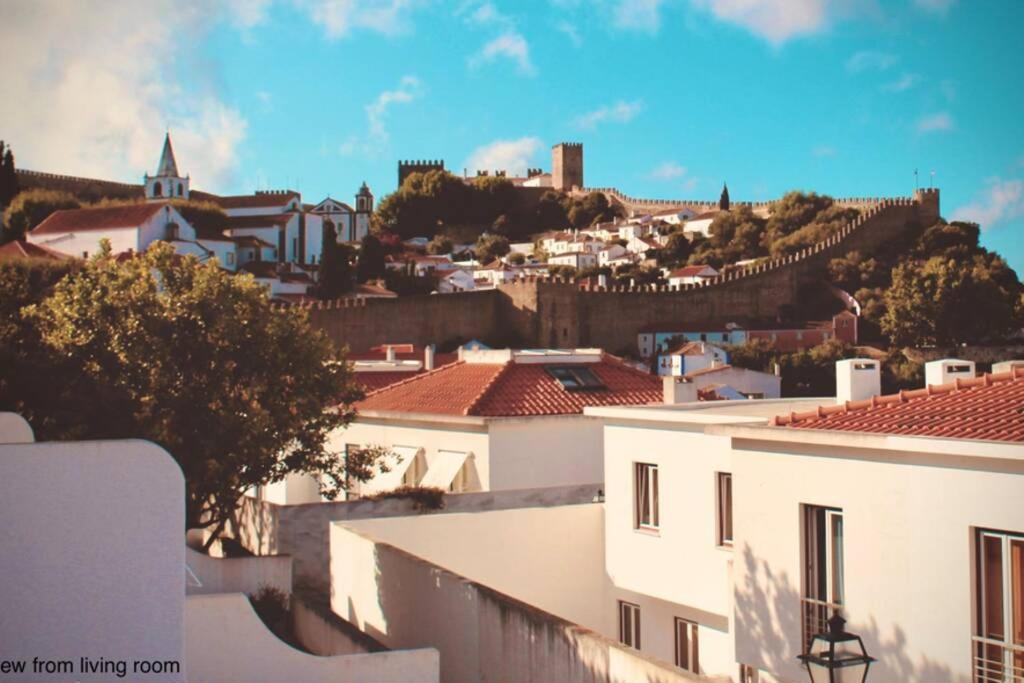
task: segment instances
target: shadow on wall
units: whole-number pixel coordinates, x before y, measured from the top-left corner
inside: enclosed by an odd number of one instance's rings
[[[746,546],[742,554],[746,570],[746,582],[735,587],[735,618],[738,656],[748,658],[770,672],[793,672],[799,652],[802,631],[801,612],[801,594],[786,572],[775,573],[767,562],[756,558],[750,547]],[[970,683],[970,676],[954,674],[946,665],[924,657],[917,661],[911,659],[906,650],[907,636],[899,625],[893,627],[891,637],[883,634],[873,616],[868,623],[854,621],[846,625],[847,630],[862,637],[866,651],[878,660],[871,667],[869,678],[872,683]]]
[[[376,605],[362,605],[365,611],[379,610],[375,618],[364,613],[365,623],[355,612],[357,605],[347,601],[352,623],[363,623],[365,632],[394,648],[435,647],[441,652],[441,679],[450,683],[469,683],[481,680],[512,683],[520,681],[561,681],[577,683],[682,683],[700,680],[728,680],[723,678],[701,678],[605,638],[598,634],[385,544],[375,544],[373,551],[375,569]]]

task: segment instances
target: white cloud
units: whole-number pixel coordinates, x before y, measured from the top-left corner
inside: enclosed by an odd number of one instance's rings
[[[509,31],[486,43],[479,53],[470,58],[469,62],[470,66],[475,68],[500,58],[506,58],[516,63],[519,71],[526,75],[532,75],[536,72],[529,55],[529,45],[522,35],[514,31]]]
[[[813,148],[811,153],[815,157],[820,158],[833,157],[837,154],[835,148],[828,145],[820,145]]]
[[[4,137],[11,143],[23,168],[141,183],[142,174],[155,171],[165,128],[170,127],[180,171],[191,174],[197,188],[218,191],[231,186],[238,163],[237,150],[246,133],[247,122],[239,111],[224,102],[204,74],[193,74],[194,88],[178,77],[183,58],[198,52],[212,17],[207,5],[199,0],[155,0],[145,3],[124,3],[112,12],[98,12],[93,5],[55,0],[6,4],[0,34],[6,57],[0,76],[0,101],[10,104],[4,111]]]
[[[608,122],[627,123],[643,110],[643,103],[639,100],[628,102],[620,100],[612,105],[607,105],[577,117],[576,122],[577,127],[590,130],[595,129],[598,125]]]
[[[686,174],[686,168],[673,161],[667,161],[659,165],[650,172],[649,177],[660,180],[670,180],[681,177]]]
[[[835,3],[824,0],[691,0],[695,7],[709,11],[719,20],[736,24],[776,45],[780,44],[792,38],[819,32],[828,26],[831,18],[829,10]]]
[[[582,38],[576,26],[568,21],[562,21],[557,24],[555,28],[562,33],[566,35],[569,41],[574,47],[579,48],[583,43]]]
[[[656,32],[660,26],[660,8],[665,0],[619,0],[614,9],[613,18],[615,25],[621,28],[652,32]]]
[[[852,73],[857,73],[869,70],[885,71],[894,65],[899,61],[897,56],[887,53],[872,51],[860,51],[851,56],[846,62],[846,69]]]
[[[408,31],[410,27],[408,14],[419,3],[415,0],[294,0],[297,6],[308,13],[313,22],[321,26],[329,39],[343,38],[354,30],[364,29],[387,35],[395,35]]]
[[[367,122],[367,133],[365,138],[351,137],[339,146],[339,152],[345,156],[360,152],[371,155],[380,150],[391,139],[386,124],[389,110],[396,105],[409,104],[421,96],[423,87],[421,81],[415,76],[407,75],[402,77],[396,88],[383,91],[369,104],[365,106]]]
[[[958,208],[952,213],[952,220],[972,221],[978,223],[982,229],[989,229],[1001,223],[1024,216],[1024,181],[1019,179],[1003,180],[995,178],[989,181],[988,186],[973,202]]]
[[[464,164],[471,174],[478,170],[485,171],[493,171],[502,170],[507,171],[510,175],[525,176],[532,160],[543,147],[541,140],[536,137],[524,137],[513,140],[498,140],[474,150]]]
[[[225,0],[227,15],[234,24],[241,28],[249,28],[262,23],[266,20],[267,10],[271,4],[271,0]]]
[[[914,0],[914,4],[920,9],[930,12],[942,15],[945,15],[948,11],[956,2],[956,0]]]
[[[920,81],[920,77],[916,74],[908,73],[904,73],[897,80],[887,83],[882,86],[882,90],[896,93],[903,92],[913,87]]]
[[[951,131],[954,127],[954,123],[952,118],[948,112],[939,112],[920,118],[916,124],[916,129],[918,133],[940,132]]]

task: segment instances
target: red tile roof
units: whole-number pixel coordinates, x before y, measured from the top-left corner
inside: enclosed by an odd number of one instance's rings
[[[357,383],[363,386],[367,394],[380,390],[402,381],[424,373],[423,368],[411,371],[386,371],[356,372],[354,376]]]
[[[693,265],[680,268],[675,270],[670,273],[670,277],[695,277],[702,274],[706,269],[715,270],[706,265]]]
[[[210,196],[210,200],[226,209],[243,208],[258,208],[282,206],[293,199],[301,197],[298,192],[289,190],[279,193],[268,193],[260,192],[250,195],[226,196]]]
[[[697,377],[719,372],[730,369],[732,366],[728,364],[724,364],[700,369],[686,374],[685,376],[689,378]]]
[[[666,352],[667,355],[703,356],[707,353],[706,349],[707,343],[705,342],[688,341],[673,350]]]
[[[779,416],[772,421],[773,425],[793,428],[843,431],[1010,442],[1024,442],[1024,368],[1015,368],[1010,372],[993,374],[915,390],[832,406],[819,407],[816,411]]]
[[[637,405],[662,402],[662,379],[625,366],[615,358],[606,357],[599,362],[585,364],[605,385],[607,389],[594,391],[568,391],[546,371],[545,366],[567,365],[556,361],[549,363],[515,363],[494,364],[458,362],[398,383],[368,395],[366,399],[357,405],[357,409],[429,414],[501,417],[581,414],[585,406]]]
[[[16,240],[0,246],[0,262],[9,261],[14,259],[29,258],[42,258],[54,260],[63,260],[71,257],[65,254],[43,246],[34,244],[21,240]]]
[[[251,261],[241,266],[239,270],[253,274],[256,278],[261,278],[278,279],[278,264],[274,262],[264,261]]]
[[[134,228],[140,226],[165,207],[167,203],[159,202],[106,207],[62,210],[53,213],[31,231],[32,235],[55,234],[95,230]]]
[[[252,235],[240,235],[229,238],[241,247],[249,247],[253,248],[258,247],[263,248],[265,247],[276,248],[275,245]]]

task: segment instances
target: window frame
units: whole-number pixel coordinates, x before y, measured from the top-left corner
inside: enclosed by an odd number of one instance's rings
[[[719,547],[732,549],[734,542],[732,472],[716,472],[716,504],[717,510],[716,519],[717,523],[716,536],[716,542]]]
[[[805,554],[804,581],[804,597],[845,607],[845,522],[842,508],[816,505],[804,505],[804,550]],[[835,521],[839,522],[839,539],[838,556],[833,532]],[[824,567],[820,566],[824,560]]]
[[[699,651],[699,626],[697,622],[675,616],[674,621],[675,664],[677,667],[695,674],[700,674]]]
[[[660,529],[659,474],[659,467],[656,463],[638,462],[633,462],[633,511],[634,515],[633,524],[635,530],[657,533]]]
[[[641,611],[639,605],[625,601],[619,599],[618,603],[619,623],[619,643],[637,650],[641,650]],[[627,639],[626,626],[627,622],[630,625],[629,636]]]
[[[1024,570],[1018,569],[1017,583],[1014,579],[1013,553],[1015,545],[1024,546],[1024,533],[1004,531],[977,527],[975,531],[976,576],[975,581],[975,607],[976,617],[973,631],[975,636],[995,641],[1000,640],[1009,645],[1015,645],[1015,629],[1019,631],[1023,629],[1020,622],[1024,622],[1024,613],[1014,614],[1015,603],[1021,599],[1017,591],[1024,591]],[[987,623],[988,610],[985,598],[988,594],[985,566],[984,544],[987,538],[999,542],[1000,554],[999,558],[1000,566],[999,606],[1002,635],[989,634]]]

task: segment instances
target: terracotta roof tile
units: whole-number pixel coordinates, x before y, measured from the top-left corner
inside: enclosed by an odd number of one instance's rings
[[[269,193],[260,192],[250,195],[224,196],[210,196],[210,200],[227,209],[273,207],[282,206],[291,200],[299,198],[300,194],[297,191],[289,191]]]
[[[600,362],[585,364],[604,384],[607,389],[594,391],[568,391],[545,370],[547,365],[565,365],[565,363],[518,363],[490,364],[458,362],[398,383],[369,395],[357,407],[361,410],[373,410],[446,415],[468,415],[498,417],[580,414],[585,406],[638,405],[661,402],[662,398],[662,379],[628,367],[609,356]]]
[[[32,236],[93,230],[122,229],[138,227],[164,208],[167,204],[158,202],[106,207],[62,210],[54,212],[31,231]]]
[[[64,260],[72,257],[49,248],[31,243],[21,240],[16,240],[0,246],[0,262],[7,261],[14,259],[31,258],[42,258],[54,260]]]
[[[1024,368],[1014,368],[1012,372],[998,373],[940,385],[838,405],[820,407],[815,411],[779,416],[772,421],[773,425],[793,428],[843,431],[1010,442],[1024,442]]]
[[[277,214],[228,217],[226,228],[231,229],[260,228],[267,228],[285,226],[288,224],[295,214],[293,213],[281,213]]]

